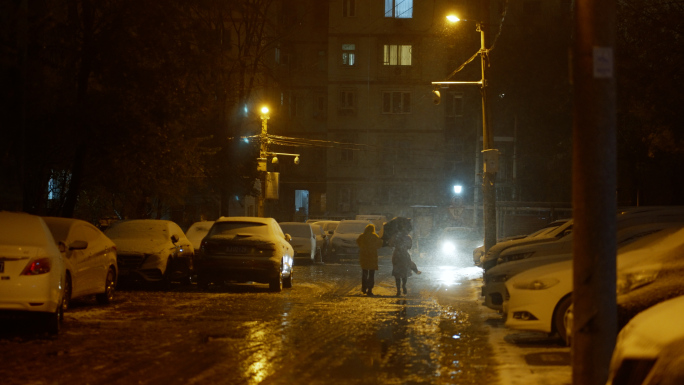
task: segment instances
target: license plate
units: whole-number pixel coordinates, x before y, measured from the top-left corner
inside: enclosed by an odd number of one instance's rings
[[[226,253],[231,254],[247,254],[249,250],[247,247],[241,246],[228,246],[226,249]]]
[[[3,273],[4,271],[4,261],[0,261],[0,273]]]

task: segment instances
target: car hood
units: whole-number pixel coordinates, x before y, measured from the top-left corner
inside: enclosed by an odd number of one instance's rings
[[[543,237],[525,238],[507,241],[496,244],[489,249],[485,256],[484,260],[488,261],[494,259],[499,259],[498,258],[502,251],[512,247],[531,244],[538,243],[547,242],[552,241],[558,238],[551,236],[549,237]]]
[[[356,245],[356,241],[361,234],[343,233],[345,234],[334,234],[331,240],[332,243],[343,243],[347,244],[351,243],[355,245]]]
[[[612,360],[619,362],[626,358],[655,358],[662,348],[670,342],[684,338],[684,325],[681,321],[681,316],[684,311],[684,296],[680,296],[658,304],[638,314],[623,328],[618,337]]]
[[[155,239],[133,238],[123,238],[119,239],[113,239],[119,254],[129,253],[155,254],[165,250],[175,247],[172,243],[163,240]]]
[[[545,256],[534,258],[534,257],[522,260],[504,263],[505,264],[500,264],[488,270],[485,274],[486,278],[504,275],[510,278],[515,275],[530,269],[554,263],[573,259],[572,258],[572,254],[558,254],[560,255]]]

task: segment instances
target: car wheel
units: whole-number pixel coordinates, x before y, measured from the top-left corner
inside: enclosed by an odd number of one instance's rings
[[[98,303],[104,305],[109,304],[112,302],[116,285],[116,277],[114,268],[110,267],[107,274],[105,282],[104,292],[96,295],[96,299]]]
[[[282,291],[283,284],[283,280],[282,267],[281,269],[278,273],[278,276],[272,280],[269,284],[269,287],[270,291],[274,292],[278,292]]]
[[[566,345],[568,340],[567,336],[566,327],[566,314],[572,303],[572,296],[568,295],[561,300],[557,306],[553,316],[553,322],[554,328],[556,332]]]
[[[70,275],[67,275],[65,282],[64,293],[64,297],[62,303],[63,311],[67,310],[71,300],[72,292],[72,283]]]
[[[57,306],[55,312],[51,313],[45,315],[45,329],[49,336],[56,336],[59,334],[63,320],[64,310],[64,298],[63,296],[61,304]]]
[[[292,288],[293,278],[293,271],[294,270],[290,269],[290,272],[287,278],[283,279],[283,287],[286,288]]]

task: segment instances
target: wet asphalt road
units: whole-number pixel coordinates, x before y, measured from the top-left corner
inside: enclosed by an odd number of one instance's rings
[[[0,333],[0,375],[3,384],[396,384],[497,384],[497,365],[489,342],[484,309],[477,299],[482,271],[465,262],[458,264],[433,263],[415,258],[423,274],[409,277],[408,294],[397,297],[388,257],[382,258],[373,298],[362,295],[360,287],[360,269],[356,263],[296,265],[293,288],[270,294],[267,285],[249,284],[212,288],[209,292],[199,292],[195,286],[175,286],[168,291],[131,286],[118,291],[113,305],[103,307],[90,300],[75,301],[66,314],[62,334],[56,339],[39,338],[31,334],[31,324],[3,323]]]

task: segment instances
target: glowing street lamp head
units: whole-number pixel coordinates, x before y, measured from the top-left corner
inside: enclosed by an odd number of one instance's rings
[[[462,192],[462,186],[460,185],[454,185],[453,187],[455,195],[456,194],[461,194]]]
[[[261,108],[261,112],[264,114],[268,114],[269,110],[268,107],[264,106]]]
[[[459,22],[461,19],[455,15],[449,15],[445,18],[447,18],[447,20],[453,23],[455,22]]]

